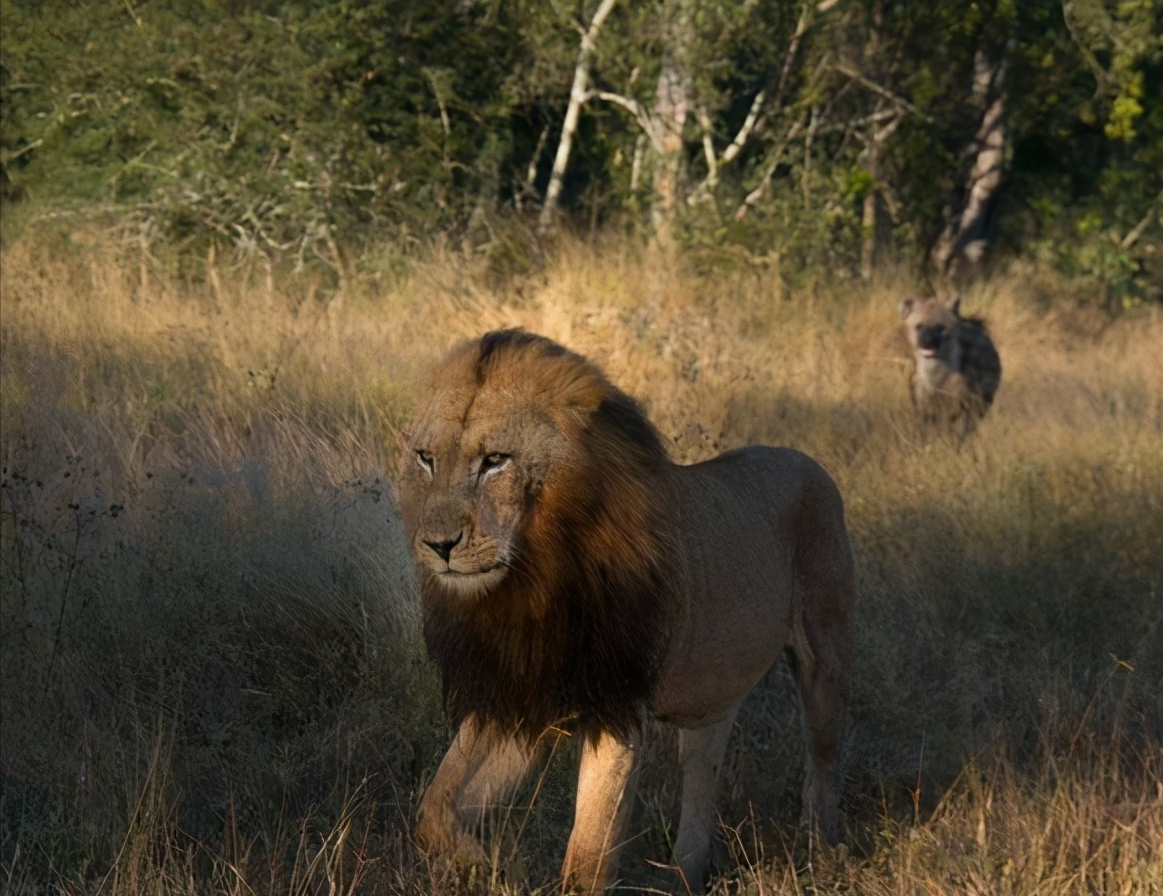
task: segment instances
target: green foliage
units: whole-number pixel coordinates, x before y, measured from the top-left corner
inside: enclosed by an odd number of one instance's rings
[[[162,238],[203,252],[212,240],[267,254],[315,255],[340,268],[344,259],[337,243],[358,244],[362,235],[414,234],[454,225],[479,203],[497,201],[512,144],[505,135],[512,108],[504,83],[514,47],[501,9],[445,3],[282,4],[231,11],[209,2],[82,6],[52,2],[22,6],[5,0],[4,148],[7,155],[20,152],[21,178],[50,204],[98,204],[136,213]]]
[[[449,233],[462,245],[496,244],[496,216],[522,218],[544,191],[576,63],[579,36],[597,4],[492,0],[480,2],[151,0],[135,4],[73,4],[58,0],[0,0],[0,160],[17,190],[54,215],[101,211],[125,222],[134,237],[198,277],[211,249],[330,269],[341,282],[365,248],[388,244],[406,256],[418,242]],[[832,270],[855,271],[861,252],[861,201],[875,192],[886,242],[903,258],[921,258],[964,204],[981,116],[995,95],[1005,99],[1006,152],[1002,184],[991,201],[989,237],[997,258],[1031,252],[1063,270],[1082,271],[1125,297],[1157,295],[1148,273],[1158,223],[1123,246],[1163,185],[1163,6],[1159,0],[1111,0],[904,4],[660,1],[618,4],[598,37],[590,87],[625,99],[623,104],[592,97],[584,106],[564,185],[564,208],[580,225],[649,227],[653,154],[642,122],[626,106],[653,109],[663,66],[678,63],[690,83],[679,192],[695,201],[677,211],[681,232],[701,247],[718,241]],[[984,87],[976,81],[983,64],[998,76]],[[4,212],[9,231],[30,217]],[[867,153],[881,139],[875,165]]]
[[[1139,101],[1144,92],[1143,64],[1158,63],[1163,56],[1163,33],[1158,26],[1163,16],[1163,4],[1155,0],[1118,0],[1113,4],[1099,0],[1077,0],[1064,7],[1066,21],[1083,57],[1095,78],[1098,100],[1110,106],[1104,133],[1112,140],[1128,142],[1136,137],[1134,122],[1144,111]]]

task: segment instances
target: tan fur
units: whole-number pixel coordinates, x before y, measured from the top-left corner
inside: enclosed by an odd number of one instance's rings
[[[401,503],[423,590],[426,644],[440,668],[457,736],[421,803],[416,836],[429,852],[464,862],[485,861],[475,835],[544,758],[558,728],[575,732],[583,739],[575,821],[563,869],[564,882],[590,893],[611,885],[626,831],[645,733],[651,716],[679,726],[683,795],[675,859],[688,886],[702,887],[715,823],[715,790],[731,727],[741,702],[786,648],[791,656],[805,710],[807,753],[803,815],[833,841],[841,833],[834,765],[842,725],[854,598],[853,563],[840,495],[824,469],[795,450],[752,446],[688,468],[672,464],[642,411],[592,364],[547,339],[518,331],[499,331],[456,348],[441,366],[415,416],[401,483]]]
[[[961,316],[959,298],[948,305],[938,299],[919,300],[907,299],[902,302],[900,309],[906,335],[915,360],[910,387],[913,402],[924,423],[949,425],[962,439],[972,431],[991,405],[1001,380],[1001,364],[996,350],[982,319]]]

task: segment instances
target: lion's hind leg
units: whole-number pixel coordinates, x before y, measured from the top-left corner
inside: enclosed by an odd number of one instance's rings
[[[841,673],[829,664],[818,664],[805,675],[798,662],[793,663],[803,704],[806,747],[801,823],[818,831],[829,843],[837,843],[841,837],[838,784],[834,768],[843,728],[845,705]]]
[[[736,704],[720,721],[695,729],[681,729],[679,735],[679,753],[682,772],[682,801],[679,825],[674,851],[686,888],[691,892],[700,893],[704,886],[715,826],[717,787],[726,750],[740,704]]]
[[[847,689],[852,649],[851,613],[855,597],[854,573],[850,550],[845,535],[838,551],[816,555],[826,569],[817,569],[818,574],[800,578],[802,604],[793,625],[789,646],[792,660],[791,667],[798,686],[803,708],[805,744],[805,776],[802,793],[802,823],[817,830],[830,844],[838,843],[842,835],[836,765],[846,720]]]
[[[497,808],[509,800],[547,754],[549,738],[542,738],[534,745],[504,733],[491,726],[481,729],[471,717],[461,725],[419,807],[416,836],[423,850],[433,858],[462,868],[474,865],[489,866],[493,861],[483,847],[481,837],[489,833],[505,833],[489,830],[491,824],[502,828],[510,819],[499,818]]]

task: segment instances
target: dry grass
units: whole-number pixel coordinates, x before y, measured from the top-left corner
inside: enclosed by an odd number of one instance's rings
[[[389,487],[413,382],[451,342],[498,325],[525,325],[586,352],[647,406],[680,461],[755,441],[796,445],[821,459],[842,485],[861,566],[860,644],[846,766],[850,850],[834,855],[810,849],[795,828],[801,760],[794,696],[784,671],[775,670],[744,706],[725,775],[719,893],[1134,894],[1163,891],[1163,318],[1151,308],[1115,322],[1038,301],[1031,280],[1001,279],[973,288],[964,305],[989,317],[1006,369],[997,405],[965,449],[918,432],[908,408],[896,303],[915,283],[789,291],[761,270],[706,278],[623,246],[567,246],[545,272],[496,296],[472,263],[437,252],[405,277],[368,265],[344,297],[325,296],[307,276],[278,284],[209,263],[203,284],[183,285],[153,278],[148,263],[98,239],[50,246],[26,240],[7,247],[0,262],[0,452],[2,456],[0,706],[3,723],[0,847],[5,893],[414,893],[457,891],[461,883],[431,878],[407,837],[412,809],[446,739],[437,683],[418,646],[415,590]],[[570,818],[568,763],[559,763],[538,789],[533,817],[515,814],[528,885],[484,875],[479,887],[500,893],[551,890]],[[665,888],[666,837],[676,810],[667,734],[660,731],[646,770],[625,870],[632,884]]]

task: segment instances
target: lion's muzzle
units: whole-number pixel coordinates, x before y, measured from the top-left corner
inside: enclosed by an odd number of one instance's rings
[[[455,535],[455,537],[436,540],[423,539],[423,543],[435,553],[445,564],[449,563],[452,551],[463,539],[463,530]]]

